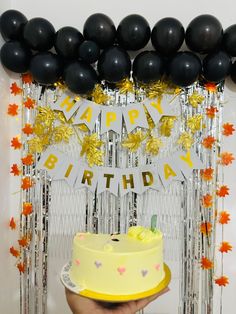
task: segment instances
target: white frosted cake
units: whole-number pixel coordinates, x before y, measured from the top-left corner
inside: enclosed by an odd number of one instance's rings
[[[144,292],[154,288],[164,279],[163,260],[163,246],[162,233],[158,230],[153,232],[149,229],[139,226],[129,228],[128,234],[119,234],[115,235],[103,234],[79,233],[74,237],[72,259],[72,265],[70,271],[70,278],[73,283],[93,292],[111,295],[130,295]]]

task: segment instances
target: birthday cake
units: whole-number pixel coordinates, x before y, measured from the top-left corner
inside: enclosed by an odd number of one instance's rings
[[[73,244],[72,261],[72,265],[70,269],[70,278],[73,283],[93,292],[112,295],[130,295],[144,292],[154,288],[164,279],[163,260],[163,245],[162,234],[159,230],[152,231],[150,229],[139,226],[130,227],[127,234],[117,234],[113,235],[105,234],[78,233],[74,238]]]

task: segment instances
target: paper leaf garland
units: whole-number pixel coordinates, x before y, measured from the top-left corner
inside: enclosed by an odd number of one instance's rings
[[[18,114],[18,112],[19,106],[15,104],[10,104],[9,103],[8,108],[7,114],[11,116],[17,116]]]
[[[224,166],[228,166],[228,165],[232,164],[232,163],[235,159],[232,153],[226,152],[224,152],[220,154],[220,158],[219,163],[223,165]]]
[[[22,144],[19,139],[18,137],[13,137],[11,141],[11,148],[12,146],[15,150],[20,149],[21,149],[22,145]]]
[[[207,137],[203,139],[202,145],[207,149],[212,149],[213,146],[216,140],[215,138],[211,136],[207,136]]]
[[[103,144],[103,142],[99,140],[96,133],[94,133],[91,135],[84,136],[84,137],[81,144],[81,151],[80,156],[86,156],[89,166],[91,167],[94,165],[103,165],[103,151],[100,150],[100,149]]]
[[[147,140],[145,149],[146,153],[153,155],[157,155],[159,152],[160,147],[164,146],[163,145],[163,143],[161,139],[151,136]]]
[[[201,268],[205,270],[208,270],[213,268],[213,262],[207,258],[206,257],[202,257],[201,262]]]
[[[9,227],[12,229],[10,230],[15,230],[16,228],[16,223],[14,217],[11,217],[9,224]]]
[[[122,143],[122,146],[128,149],[132,152],[136,152],[141,145],[142,142],[146,139],[147,135],[148,134],[146,134],[140,130],[136,131],[138,132],[128,134],[127,140],[126,138]]]
[[[204,101],[205,97],[197,92],[198,91],[194,91],[193,94],[188,97],[188,101],[191,106],[195,108],[196,108]]]
[[[229,253],[227,252],[232,251],[232,246],[228,243],[230,242],[224,242],[224,240],[221,244],[221,245],[219,249],[220,252],[223,253]]]
[[[225,123],[225,125],[224,123],[222,127],[223,131],[222,129],[222,134],[225,136],[231,136],[235,130],[234,125],[229,123]]]
[[[11,173],[15,176],[19,176],[21,172],[17,164],[13,164],[11,167],[11,169],[10,173]]]
[[[222,276],[220,277],[216,279],[215,278],[215,283],[220,286],[224,286],[224,287],[229,284],[229,280],[228,277],[224,276]]]
[[[22,93],[22,89],[18,86],[16,82],[15,82],[13,83],[12,83],[10,87],[11,93],[12,94],[15,96],[21,94]]]
[[[229,195],[229,190],[228,186],[224,185],[222,186],[216,191],[216,195],[220,197],[224,197],[228,195]]]

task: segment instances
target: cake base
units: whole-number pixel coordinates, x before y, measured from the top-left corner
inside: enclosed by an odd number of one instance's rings
[[[69,271],[71,266],[71,263],[67,263],[62,269],[61,274],[61,280],[64,286],[69,290],[75,293],[88,298],[99,301],[112,302],[124,302],[129,301],[136,300],[148,297],[161,292],[162,291],[168,286],[171,279],[171,273],[169,268],[165,263],[164,266],[165,277],[164,278],[157,286],[150,290],[140,293],[129,295],[115,295],[103,294],[95,292],[85,289],[81,286],[75,285],[71,280],[69,275]]]

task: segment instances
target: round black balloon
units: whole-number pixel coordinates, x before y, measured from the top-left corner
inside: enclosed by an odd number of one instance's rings
[[[127,50],[138,50],[144,47],[148,42],[150,38],[150,33],[151,33],[149,25],[147,21],[144,17],[141,16],[136,14],[132,14],[124,18],[120,23],[117,29],[117,39],[120,46]]]
[[[214,16],[205,14],[206,15],[201,15],[193,19],[188,26],[186,32],[185,40],[188,47],[193,51],[198,52],[204,54],[209,53],[215,50],[220,46],[222,39],[223,35],[223,31],[221,23]]]
[[[86,20],[86,21],[84,25],[84,29],[83,31],[85,39],[95,41],[101,48],[105,48],[112,45],[115,39],[116,33],[116,29],[112,20],[107,16],[101,13],[97,13],[92,15]]]
[[[80,58],[84,61],[88,63],[93,63],[97,61],[100,55],[100,50],[98,45],[93,41],[84,41],[80,46],[78,51],[79,55]]]
[[[155,49],[159,52],[164,55],[170,55],[178,51],[178,50],[181,46],[184,40],[185,33],[183,25],[176,19],[171,17],[167,17],[162,19],[156,23],[152,31],[151,38],[152,43]]]
[[[236,55],[236,24],[232,25],[225,30],[223,37],[223,46],[227,53],[230,55],[235,57]]]
[[[81,44],[84,41],[83,36],[76,28],[67,26],[68,27],[64,27],[57,31],[55,39],[55,43],[54,45],[57,52],[59,54],[65,58],[74,58],[78,57],[78,49]]]
[[[95,70],[88,64],[82,61],[74,61],[65,67],[64,74],[65,83],[72,92],[78,94],[87,94],[91,92],[94,88],[98,80],[97,74]]]
[[[28,70],[31,57],[31,52],[23,43],[16,41],[9,41],[4,44],[1,49],[0,54],[1,63],[8,69],[11,71],[18,73],[24,73]]]
[[[32,59],[30,65],[30,71],[34,79],[34,80],[43,85],[50,85],[58,81],[60,77],[62,74],[62,63],[60,59],[57,55],[50,52],[43,52],[36,54]]]
[[[236,85],[236,61],[231,65],[230,74],[232,80]]]
[[[125,50],[120,47],[116,46],[111,46],[113,47],[108,48],[105,50],[103,52],[100,56],[97,67],[100,77],[108,82],[112,83],[116,83],[120,81],[125,78],[130,76],[131,64],[130,58],[128,54]]]
[[[47,20],[43,18],[34,18],[30,20],[29,20],[27,24],[25,25],[23,34],[24,38],[25,41],[30,48],[37,51],[44,51],[49,50],[53,46],[55,34],[55,30],[52,24]]]
[[[231,60],[229,56],[226,52],[222,51],[218,51],[218,52],[213,53],[206,56],[203,61],[203,72],[204,78],[208,81],[212,82],[217,83],[223,80],[229,75],[231,64]]]
[[[20,39],[22,36],[23,28],[26,23],[27,23],[27,18],[20,12],[16,10],[7,10],[1,15],[0,20],[0,32],[5,41],[6,40],[13,40]]]
[[[190,52],[178,52],[172,59],[169,64],[169,68],[168,71],[170,80],[175,84],[182,87],[188,86],[195,82],[198,78],[201,72],[201,62],[199,58],[194,54]]]
[[[133,65],[133,75],[136,80],[143,83],[149,83],[157,81],[160,79],[164,72],[164,62],[162,58],[157,52],[153,51],[144,51],[139,54],[135,59]]]

